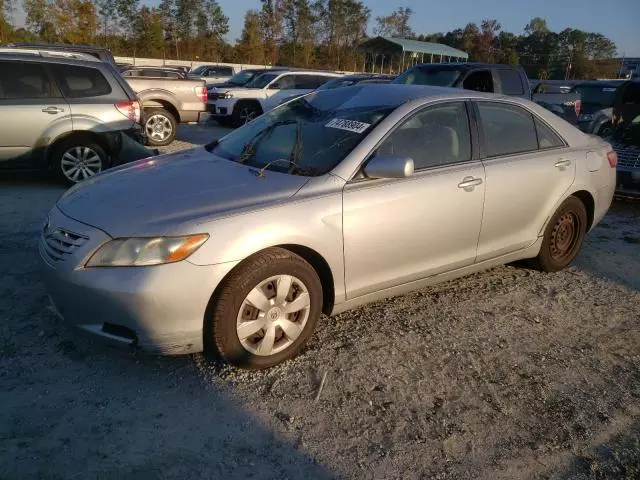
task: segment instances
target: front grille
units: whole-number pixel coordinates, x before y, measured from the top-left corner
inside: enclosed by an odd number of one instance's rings
[[[67,256],[72,254],[75,250],[83,245],[88,239],[87,237],[58,228],[44,232],[40,241],[40,251],[44,258],[50,263],[56,263],[61,261]]]
[[[613,147],[617,154],[618,160],[618,165],[629,168],[640,168],[640,147],[632,145],[614,144]]]

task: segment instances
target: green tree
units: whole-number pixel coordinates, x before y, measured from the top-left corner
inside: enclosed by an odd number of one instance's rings
[[[317,20],[315,16],[311,3],[307,0],[285,0],[283,4],[284,32],[284,42],[279,59],[278,61],[295,66],[303,66],[307,67],[310,65],[315,47],[315,40],[316,34],[314,26]]]
[[[54,23],[52,20],[53,9],[53,5],[46,0],[23,0],[23,9],[25,13],[25,23],[30,32],[42,40],[52,43],[57,40],[57,34]]]
[[[413,10],[409,7],[399,7],[389,15],[380,17],[376,17],[376,27],[374,27],[374,34],[387,37],[410,38],[414,37],[414,33],[409,25],[409,23]]]
[[[139,10],[139,0],[116,0],[116,11],[118,15],[119,25],[124,37],[125,42],[128,48],[135,58],[136,52],[135,47],[136,47],[134,27]]]
[[[12,17],[14,10],[14,5],[13,0],[0,0],[0,43],[10,39],[10,37],[13,32]]]
[[[283,12],[284,14],[283,0],[261,0],[262,4],[260,13],[261,29],[265,52],[265,57],[268,63],[275,65],[278,59],[279,47],[283,33]]]
[[[236,45],[236,51],[241,62],[245,62],[251,64],[262,64],[265,58],[262,40],[261,21],[259,13],[254,10],[248,10],[245,14],[243,30],[241,36]]]
[[[155,9],[151,9],[146,6],[142,6],[134,23],[134,34],[136,45],[136,52],[139,56],[144,57],[157,58],[163,56],[164,42],[162,19],[160,13]]]
[[[108,48],[109,46],[109,35],[115,33],[110,30],[116,26],[117,18],[117,7],[116,0],[96,0],[95,2],[100,20],[101,23],[100,28],[102,32],[102,37],[104,45]]]

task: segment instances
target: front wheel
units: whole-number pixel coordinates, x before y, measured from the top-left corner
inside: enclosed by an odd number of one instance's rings
[[[581,200],[572,196],[567,199],[558,209],[549,222],[544,234],[541,250],[535,261],[537,267],[541,270],[547,272],[554,272],[562,270],[570,264],[577,255],[582,245],[587,230],[587,215],[585,207]]]
[[[145,114],[146,118],[144,126],[147,137],[147,141],[150,146],[167,146],[175,140],[177,127],[175,117],[168,111],[162,108],[151,108],[145,110]]]
[[[254,369],[270,367],[296,355],[300,349],[312,334],[322,310],[322,285],[313,267],[302,258],[287,250],[279,248],[272,248],[251,257],[226,279],[214,303],[213,314],[205,324],[205,343],[214,348],[224,359],[237,366]]]
[[[252,102],[239,102],[234,109],[233,114],[233,122],[235,126],[239,127],[244,125],[250,122],[257,117],[262,114],[262,110],[259,105]]]

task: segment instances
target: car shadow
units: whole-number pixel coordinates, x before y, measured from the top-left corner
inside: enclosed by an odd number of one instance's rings
[[[640,291],[640,277],[635,267],[640,250],[640,201],[626,200],[615,200],[605,218],[588,235],[581,251],[574,263],[577,267],[598,277],[607,279],[633,289]]]
[[[8,233],[4,227],[13,219],[0,215],[0,299],[0,374],[3,386],[0,395],[0,428],[2,443],[0,450],[0,478],[132,478],[141,479],[178,478],[270,479],[275,478],[335,478],[333,474],[297,445],[298,441],[287,442],[251,411],[256,406],[236,396],[233,377],[219,378],[217,382],[205,381],[192,357],[156,357],[111,347],[69,328],[48,309],[48,299],[39,275],[40,266],[36,250],[38,222],[28,214],[15,220],[20,235]],[[21,201],[31,202],[28,192]]]

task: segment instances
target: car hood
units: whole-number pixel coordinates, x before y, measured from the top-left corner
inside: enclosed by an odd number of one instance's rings
[[[257,175],[256,169],[215,156],[202,148],[192,150],[143,160],[111,170],[72,188],[58,200],[58,208],[71,218],[100,229],[113,237],[144,236],[188,233],[194,224],[257,207],[261,208],[281,202],[292,197],[310,178],[269,171],[261,177]]]

